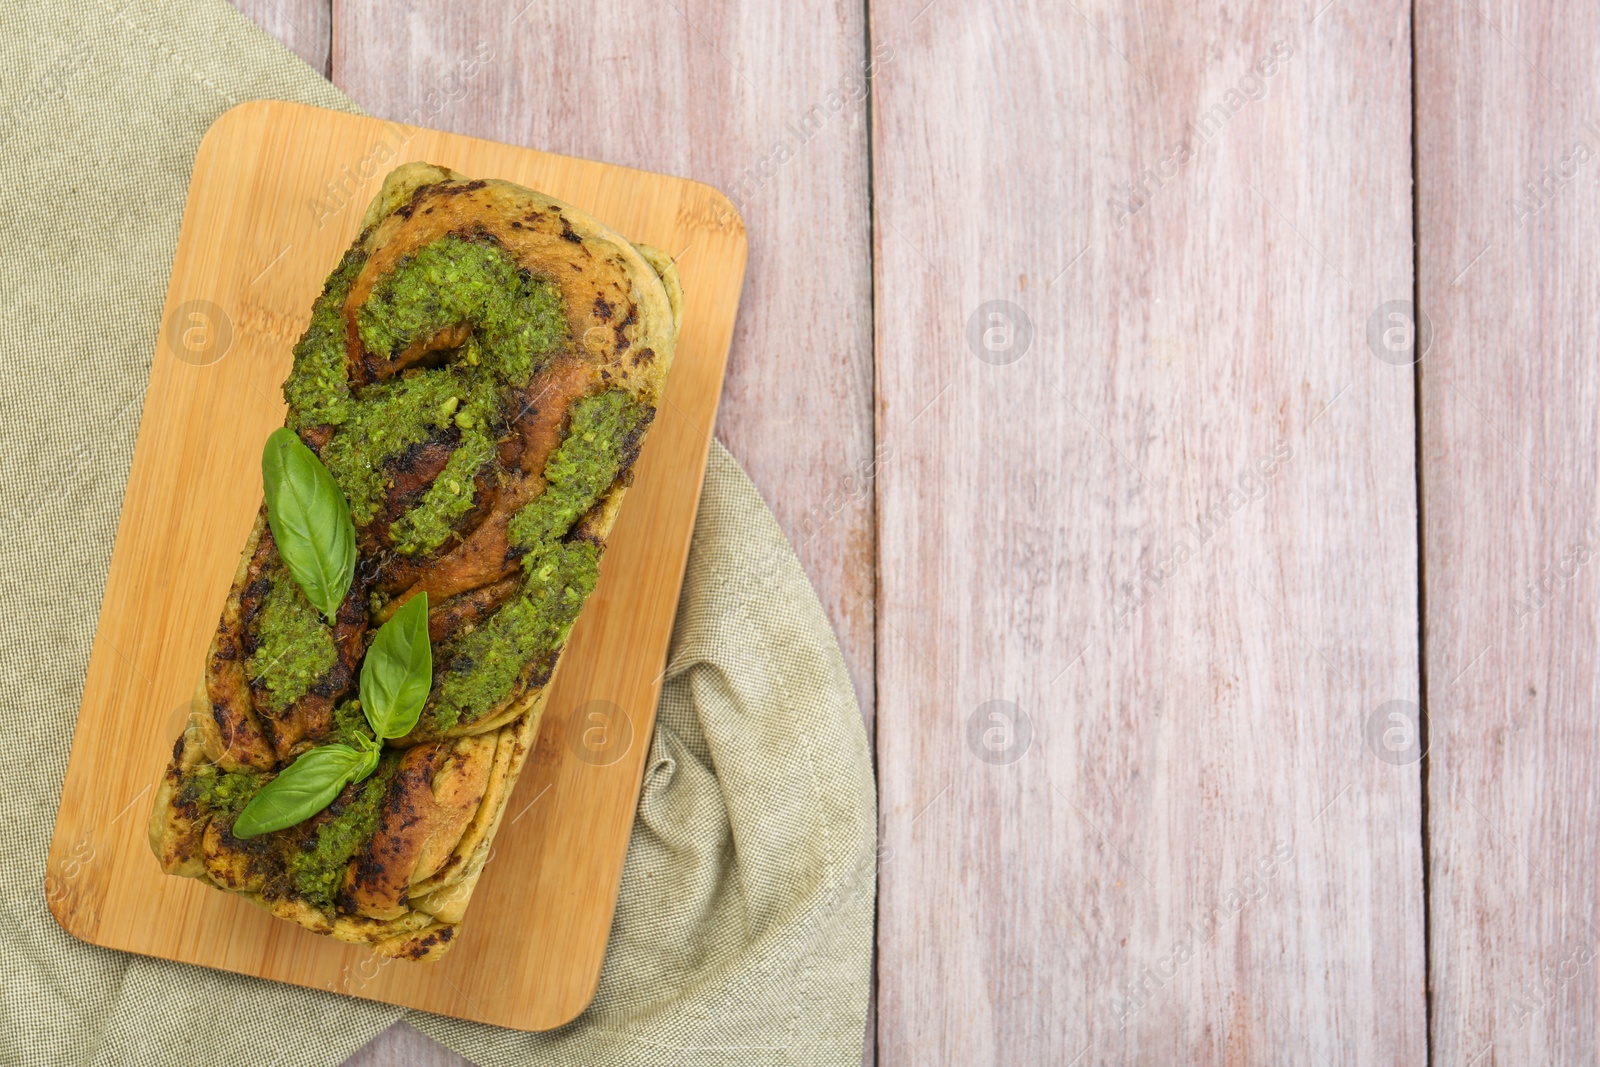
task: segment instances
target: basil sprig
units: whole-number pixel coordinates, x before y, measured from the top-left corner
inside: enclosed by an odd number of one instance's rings
[[[247,838],[290,827],[324,810],[349,783],[363,781],[377,768],[383,740],[405,736],[415,727],[431,686],[432,660],[427,624],[428,600],[425,590],[413,596],[377,633],[363,663],[360,679],[360,705],[376,739],[358,736],[358,748],[335,742],[307,750],[268,783],[246,804],[230,832],[235,838]]]
[[[329,744],[307,750],[261,789],[247,804],[236,820],[231,832],[235,838],[248,838],[292,826],[326,808],[350,782],[364,779],[377,767],[380,745],[363,737],[361,750],[342,744]]]
[[[269,523],[278,552],[309,601],[332,622],[351,584],[357,556],[354,529],[348,502],[328,470],[292,429],[282,427],[271,434],[263,451],[262,466]]]

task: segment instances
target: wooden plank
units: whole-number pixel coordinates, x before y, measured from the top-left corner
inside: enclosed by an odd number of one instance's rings
[[[1421,364],[1424,437],[1426,638],[1429,718],[1430,933],[1435,1063],[1587,1063],[1600,1040],[1594,959],[1600,946],[1595,814],[1600,805],[1600,743],[1595,728],[1600,574],[1592,564],[1597,542],[1597,335],[1600,331],[1600,268],[1592,253],[1599,237],[1600,116],[1592,108],[1600,58],[1600,14],[1590,5],[1563,11],[1559,20],[1526,3],[1454,5],[1430,1],[1417,5],[1420,304],[1432,320],[1433,346]]]
[[[374,1039],[346,1061],[342,1067],[471,1067],[470,1062],[434,1041],[403,1022],[398,1022],[377,1035]]]
[[[580,5],[415,0],[401,18],[379,4],[336,3],[334,83],[375,115],[548,150],[693,177],[727,191],[742,214],[752,242],[750,270],[716,432],[745,466],[794,544],[840,639],[869,727],[873,705],[874,557],[872,514],[873,436],[869,244],[862,4],[854,0],[703,5],[680,0],[641,5],[617,1]],[[697,256],[693,247],[667,251]]]
[[[1413,754],[1365,745],[1366,724],[1391,700],[1419,700],[1412,368],[1376,359],[1365,338],[1375,309],[1412,293],[1408,10],[1402,5],[1346,0],[1317,17],[1293,5],[1030,6],[874,0],[872,45],[894,49],[873,90],[879,442],[895,451],[879,475],[879,744],[884,850],[879,909],[879,1044],[882,1063],[1422,1063],[1426,1056],[1419,770]]]
[[[330,70],[331,48],[331,14],[332,0],[230,0],[235,7],[313,68],[326,77]]]
[[[597,987],[645,760],[653,722],[706,456],[744,269],[743,234],[696,221],[726,208],[724,197],[699,183],[277,101],[256,101],[233,108],[209,130],[197,154],[151,375],[49,859],[51,911],[68,931],[94,943],[526,1030],[550,1029],[578,1015]],[[427,158],[469,175],[496,174],[577,204],[634,240],[665,248],[694,243],[700,255],[680,261],[684,284],[698,295],[685,305],[675,361],[606,552],[601,579],[577,623],[547,701],[543,721],[453,951],[439,963],[378,966],[364,946],[345,945],[272,917],[239,896],[160,874],[144,833],[151,795],[183,724],[171,714],[191,693],[247,531],[260,504],[259,447],[285,411],[278,390],[323,281],[359,229],[362,212],[392,163]],[[597,703],[633,728],[602,754],[578,742]]]

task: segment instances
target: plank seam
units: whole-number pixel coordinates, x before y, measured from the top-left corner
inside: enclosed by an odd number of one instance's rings
[[[863,59],[868,84],[864,102],[866,183],[866,206],[869,294],[869,330],[873,388],[870,409],[874,461],[882,447],[878,416],[879,394],[877,349],[878,297],[876,246],[874,167],[875,132],[875,83],[878,71],[873,63],[872,0],[862,0],[863,28]],[[873,664],[871,675],[873,708],[872,732],[868,738],[880,825],[875,880],[881,882],[883,805],[877,755],[880,656],[879,641],[882,573],[878,467],[874,462],[873,491],[870,497],[871,515],[868,522],[873,532],[872,634]],[[868,1014],[869,1031],[864,1037],[864,1065],[881,1064],[879,1000],[879,918],[881,903],[881,885],[877,885],[873,905],[872,957],[870,965]]]
[[[1429,791],[1431,774],[1427,640],[1425,532],[1425,484],[1423,428],[1423,350],[1413,364],[1414,462],[1416,513],[1418,702],[1419,796],[1424,982],[1424,1063],[1432,1067],[1434,1060],[1433,1032],[1434,1002],[1432,952],[1431,865]],[[1423,309],[1421,288],[1418,133],[1420,115],[1417,76],[1419,57],[1417,6],[1414,0],[1410,10],[1411,58],[1410,82],[1411,100],[1411,213],[1413,256],[1413,320],[1416,341],[1420,343]]]

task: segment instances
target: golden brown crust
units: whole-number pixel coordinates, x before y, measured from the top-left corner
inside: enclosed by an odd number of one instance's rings
[[[186,740],[179,738],[172,761],[158,786],[150,828],[151,845],[164,871],[171,874],[193,877],[204,873],[204,865],[201,855],[201,841],[208,821],[193,804],[181,804],[177,798],[182,784],[182,750]]]
[[[431,800],[428,832],[415,852],[406,888],[434,874],[452,854],[468,824],[480,808],[492,771],[498,743],[498,737],[480,735],[455,739],[446,760],[431,780]]]
[[[429,623],[429,640],[436,644],[456,636],[485,619],[508,600],[520,586],[520,577],[509,576],[503,579],[447,599],[434,606],[430,600]]]
[[[242,642],[242,603],[260,542],[267,526],[264,505],[257,516],[218,627],[209,650],[205,681],[210,705],[206,735],[208,760],[230,772],[249,767],[265,770],[275,766],[275,754],[261,727],[245,672],[245,654]]]
[[[340,899],[341,910],[378,919],[397,919],[408,910],[405,900],[410,885],[436,870],[448,856],[481,802],[492,762],[494,741],[481,738],[465,738],[454,741],[415,746],[405,752],[386,799],[376,832],[346,871]]]

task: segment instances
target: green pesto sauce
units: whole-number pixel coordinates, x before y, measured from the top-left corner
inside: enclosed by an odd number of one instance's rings
[[[461,443],[451,455],[445,467],[428,488],[422,500],[391,525],[390,538],[395,550],[403,556],[430,552],[441,544],[450,533],[455,522],[469,511],[474,501],[474,479],[478,470],[489,460],[494,451],[494,443],[484,431],[474,429],[463,432]]]
[[[366,256],[358,248],[348,251],[328,279],[321,294],[314,304],[310,325],[295,347],[293,370],[282,388],[289,407],[288,425],[297,431],[323,424],[340,425],[346,420],[351,401],[346,368],[345,326],[342,308],[351,286],[365,264]]]
[[[573,405],[568,435],[548,458],[544,472],[547,487],[542,494],[516,513],[508,527],[510,543],[531,553],[562,538],[578,518],[594,506],[600,495],[614,482],[620,470],[625,439],[639,426],[646,409],[633,401],[626,390],[613,390],[579,400]]]
[[[332,911],[349,862],[375,834],[382,813],[384,799],[399,763],[400,754],[385,754],[374,774],[356,786],[348,800],[335,802],[329,809],[331,817],[319,826],[313,842],[290,856],[288,866],[289,881],[300,896],[324,911]]]
[[[413,344],[461,322],[472,326],[471,340],[442,367],[406,372],[399,378],[369,385],[353,396],[349,386],[342,305],[367,259],[359,250],[350,250],[329,278],[313,309],[312,322],[296,347],[294,368],[283,389],[290,406],[288,425],[298,430],[327,423],[337,428],[320,455],[350,502],[355,523],[363,526],[375,518],[388,482],[383,464],[453,424],[483,463],[502,417],[504,392],[525,387],[539,358],[559,348],[568,337],[560,286],[523,271],[497,242],[445,236],[400,261],[375,286],[356,314],[356,332],[369,351],[393,358]],[[473,500],[464,483],[464,493],[432,492],[403,519],[401,536],[409,553],[426,552],[443,541],[451,522],[469,509]],[[470,457],[463,457],[453,474],[458,483]]]
[[[271,586],[254,621],[257,647],[245,664],[250,680],[263,684],[266,690],[265,703],[270,711],[280,712],[298,700],[335,665],[338,658],[332,631],[285,568],[276,567],[270,577]]]
[[[462,721],[471,721],[498,704],[512,691],[524,666],[561,648],[598,578],[598,547],[585,542],[569,543],[562,540],[577,520],[590,510],[619,475],[626,440],[643,421],[647,410],[622,389],[581,399],[573,406],[567,436],[548,458],[544,472],[546,490],[514,515],[509,526],[510,543],[527,553],[523,558],[524,579],[516,595],[480,628],[459,639],[444,655],[437,696],[426,714],[431,728],[442,732]]]
[[[247,772],[225,772],[210,764],[201,764],[184,780],[177,797],[178,803],[193,803],[204,813],[234,819],[264,783],[264,778],[259,774]]]
[[[598,547],[588,542],[560,543],[542,550],[518,593],[478,629],[460,638],[448,652],[448,664],[440,676],[437,699],[425,714],[429,726],[442,733],[463,720],[470,722],[500,702],[511,692],[525,664],[560,648],[598,579]]]
[[[341,743],[357,749],[362,747],[358,738],[374,739],[375,735],[362,710],[359,700],[346,700],[335,708],[333,715],[333,723],[326,737],[318,739],[321,743]]]
[[[485,437],[485,427],[501,419],[501,391],[487,367],[458,369],[448,366],[421,370],[366,387],[357,403],[352,404],[346,421],[323,448],[320,456],[349,501],[354,522],[359,526],[372,522],[383,500],[388,480],[384,462],[453,425],[471,427],[461,432]]]
[[[497,242],[445,236],[403,259],[376,286],[356,314],[357,334],[368,351],[393,358],[413,342],[461,322],[471,323],[488,361],[507,384],[519,389],[526,385],[538,355],[554,350],[567,336],[560,287],[523,271]]]

